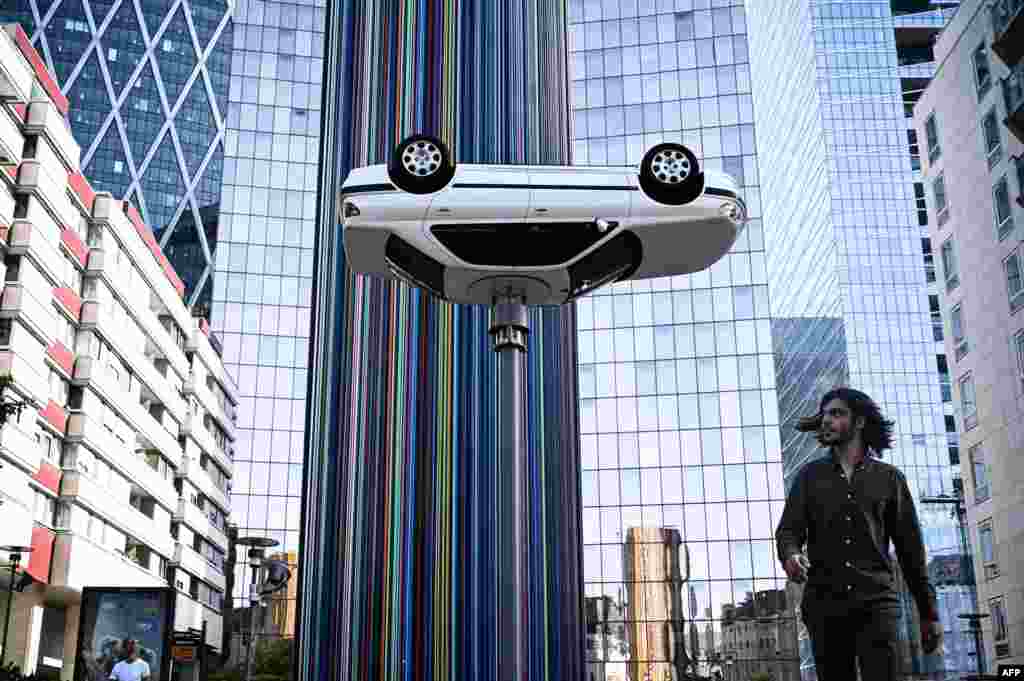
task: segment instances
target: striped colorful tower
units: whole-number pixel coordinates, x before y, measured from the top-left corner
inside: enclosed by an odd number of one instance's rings
[[[433,133],[448,143],[459,162],[568,163],[570,117],[566,70],[566,20],[564,3],[547,0],[353,0],[329,6],[325,50],[326,77],[310,388],[297,663],[302,680],[493,680],[501,660],[496,659],[495,550],[505,539],[496,532],[495,487],[496,362],[488,335],[489,309],[442,304],[409,287],[353,276],[345,267],[335,199],[349,167],[385,161],[395,143],[412,132]],[[532,312],[528,367],[530,582],[523,604],[529,624],[529,680],[581,679],[583,650],[574,310],[570,307]]]

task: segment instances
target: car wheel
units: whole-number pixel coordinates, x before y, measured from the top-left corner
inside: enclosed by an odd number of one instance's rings
[[[423,194],[435,192],[445,187],[454,175],[455,167],[450,153],[445,144],[435,137],[426,135],[414,135],[405,139],[396,146],[388,166],[389,177],[394,184],[401,189],[410,193]]]
[[[645,155],[640,166],[640,181],[641,187],[647,195],[657,202],[670,205],[681,205],[694,201],[704,190],[704,175],[701,171],[696,156],[685,146],[675,143],[664,143],[652,147]]]

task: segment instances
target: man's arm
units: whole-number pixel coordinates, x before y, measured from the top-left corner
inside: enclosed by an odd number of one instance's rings
[[[916,602],[921,619],[927,621],[935,621],[939,619],[935,590],[929,580],[924,542],[914,503],[905,477],[902,472],[896,471],[896,492],[888,507],[886,521],[899,563],[910,591]]]
[[[807,465],[797,475],[785,502],[784,509],[775,534],[777,547],[778,558],[783,565],[793,554],[801,553],[807,538],[807,488],[806,479]]]

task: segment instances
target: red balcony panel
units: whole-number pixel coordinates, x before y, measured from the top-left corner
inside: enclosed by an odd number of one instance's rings
[[[125,213],[133,224],[136,230],[160,265],[168,279],[180,296],[184,296],[184,284],[166,258],[155,239],[151,230],[144,223],[135,207],[128,202],[123,203]]]
[[[69,108],[69,103],[66,97],[61,93],[60,89],[46,67],[45,63],[38,53],[32,46],[26,33],[19,24],[15,30],[14,39],[20,50],[33,67],[37,78],[52,100],[62,115],[66,115]]]
[[[210,334],[210,330],[208,321],[204,318],[200,318],[199,325],[200,330],[207,336],[211,335]]]
[[[14,110],[17,115],[20,119],[23,124],[26,119],[27,115],[27,104],[22,102],[18,102],[14,104]]]
[[[55,341],[47,349],[48,356],[63,369],[68,376],[73,375],[75,357],[73,353],[69,350],[59,341]]]
[[[4,170],[5,170],[12,180],[17,181],[20,164],[15,166],[5,166]]]
[[[55,531],[37,525],[33,528],[31,544],[34,549],[30,555],[26,571],[37,581],[45,584],[49,583],[50,568],[55,540]]]
[[[95,192],[88,181],[83,174],[79,173],[70,174],[68,182],[70,187],[84,209],[90,214],[92,213],[93,205],[95,198]]]
[[[61,234],[61,241],[67,249],[77,260],[82,267],[86,266],[88,254],[88,249],[77,234],[72,229],[64,228]]]
[[[0,225],[0,241],[5,241],[6,243],[10,228],[8,225]]]
[[[33,477],[39,483],[56,494],[59,494],[62,475],[61,469],[45,461],[40,463],[40,468]]]
[[[51,399],[45,408],[40,411],[40,415],[44,417],[48,423],[61,433],[65,433],[66,429],[67,415],[66,411]]]
[[[82,303],[80,296],[69,287],[53,288],[54,298],[65,308],[75,321],[80,320],[80,314]]]

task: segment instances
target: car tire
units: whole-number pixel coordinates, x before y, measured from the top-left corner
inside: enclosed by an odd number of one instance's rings
[[[389,178],[398,188],[411,193],[420,194],[433,193],[445,187],[454,176],[455,166],[447,146],[436,137],[418,134],[406,138],[396,145],[388,166]]]
[[[686,146],[676,143],[662,143],[651,148],[644,156],[640,166],[640,185],[644,192],[656,202],[669,205],[683,205],[691,202],[701,195],[704,189],[704,175],[700,168],[696,157]]]

